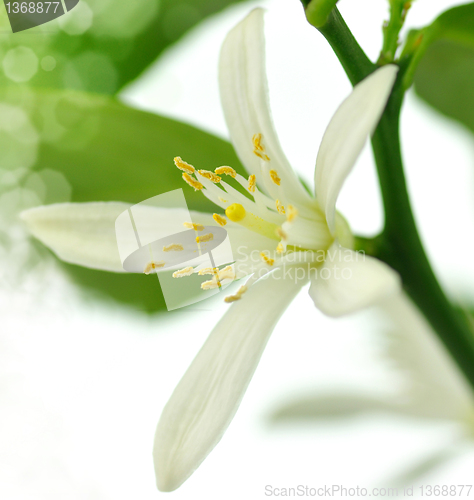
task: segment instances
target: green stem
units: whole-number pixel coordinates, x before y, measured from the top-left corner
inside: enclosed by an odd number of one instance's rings
[[[449,302],[434,274],[421,242],[411,208],[406,186],[399,140],[399,119],[403,93],[401,86],[397,87],[390,100],[372,139],[372,144],[383,196],[383,200],[386,217],[384,230],[379,240],[378,256],[400,273],[406,291],[422,312],[474,388],[474,335],[464,318]]]
[[[328,41],[342,65],[349,79],[354,86],[377,68],[368,58],[352,34],[338,10],[336,6],[330,14],[325,25],[318,28]]]
[[[402,82],[405,68],[401,68],[394,89],[372,139],[373,150],[382,192],[385,215],[385,227],[381,235],[374,240],[373,254],[398,271],[401,276],[404,288],[422,312],[450,353],[474,389],[474,335],[464,318],[450,303],[439,284],[426,255],[418,233],[407,191],[399,138],[399,119],[404,93]],[[367,58],[335,8],[325,27],[319,30],[329,41],[352,83],[357,83],[374,71],[375,66]]]

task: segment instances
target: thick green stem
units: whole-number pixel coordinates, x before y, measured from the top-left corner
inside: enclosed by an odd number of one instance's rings
[[[406,291],[422,312],[474,388],[474,335],[464,318],[451,304],[445,295],[436,278],[426,255],[417,230],[406,188],[399,138],[399,119],[402,97],[402,91],[400,85],[395,91],[390,100],[372,139],[372,144],[382,191],[386,218],[384,231],[380,237],[377,255],[400,273]]]
[[[404,68],[401,68],[396,84],[372,140],[372,144],[383,197],[385,216],[385,228],[381,235],[374,240],[373,254],[398,271],[402,278],[404,288],[423,313],[474,389],[474,335],[464,317],[453,308],[440,286],[429,263],[419,236],[408,196],[403,167],[399,136],[399,120],[404,92],[402,84]],[[326,25],[319,29],[333,48],[353,85],[357,83],[374,71],[375,67],[367,58],[335,8]]]
[[[361,48],[349,29],[337,8],[334,8],[329,16],[325,25],[318,28],[328,41],[342,65],[353,86],[375,70],[376,66],[372,63]]]

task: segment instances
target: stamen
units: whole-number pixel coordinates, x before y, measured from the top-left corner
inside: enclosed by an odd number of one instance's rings
[[[213,172],[204,170],[198,170],[198,172],[199,174],[212,182],[216,184],[220,182],[221,181],[221,177],[220,177]]]
[[[269,266],[273,266],[275,260],[269,257],[263,252],[262,253],[261,251],[260,256]]]
[[[189,164],[181,159],[179,156],[174,158],[174,162],[177,168],[189,174],[193,174],[195,172],[195,168],[190,164]]]
[[[253,174],[249,176],[248,183],[248,190],[253,193],[255,192],[256,182],[256,176]]]
[[[232,280],[235,279],[235,274],[233,269],[231,265],[229,265],[224,268],[220,270],[219,269],[218,276],[219,280],[230,279]]]
[[[282,242],[278,243],[276,250],[278,254],[284,253],[284,248],[282,243],[280,243]]]
[[[216,213],[213,214],[213,219],[221,226],[225,226],[227,223],[226,219],[223,218],[223,217]]]
[[[164,252],[175,251],[183,251],[183,246],[180,244],[171,244],[167,246],[162,247]]]
[[[265,161],[270,161],[270,158],[264,153],[259,152],[261,151],[254,150],[254,154],[260,158]]]
[[[193,229],[196,231],[200,231],[204,230],[204,226],[201,224],[197,224],[189,222],[185,222],[184,221],[183,226],[189,229]]]
[[[214,239],[213,233],[208,233],[204,235],[196,237],[196,243],[201,243],[210,241]]]
[[[262,134],[258,133],[259,134],[255,134],[252,138],[252,140],[254,147],[254,154],[256,155],[263,160],[268,161],[270,161],[270,158],[264,153],[265,149],[261,141],[262,139]]]
[[[196,190],[201,190],[203,189],[203,185],[198,181],[191,177],[185,172],[183,172],[182,177],[185,182]]]
[[[225,297],[224,301],[227,303],[230,303],[241,299],[242,295],[247,291],[247,286],[243,285],[242,285],[236,293],[235,295],[232,295]]]
[[[283,240],[287,240],[288,238],[287,234],[283,231],[281,227],[277,227],[276,232],[277,236],[281,239]]]
[[[234,178],[236,177],[237,173],[232,167],[226,166],[222,166],[215,169],[215,174],[221,175],[224,174],[229,175]]]
[[[277,172],[274,170],[270,170],[269,173],[273,182],[277,185],[280,186],[281,180],[278,176]]]
[[[225,212],[227,217],[232,221],[237,223],[255,232],[273,239],[276,239],[276,235],[277,225],[267,221],[262,218],[257,216],[250,212],[247,212],[241,204],[237,203],[233,203],[232,205],[228,206]]]
[[[199,272],[199,274],[214,274],[214,277],[210,280],[206,281],[201,284],[201,288],[204,290],[215,289],[213,288],[221,287],[221,281],[227,279],[231,279],[231,280],[235,279],[235,274],[233,269],[231,265],[230,265],[220,270],[216,268],[213,269],[209,268],[204,269]],[[208,270],[212,273],[204,272]],[[217,273],[215,272],[217,269]]]
[[[276,202],[276,208],[279,214],[285,214],[285,208],[281,203],[279,199],[277,199]]]
[[[292,222],[297,216],[298,214],[298,210],[294,207],[292,205],[288,205],[287,208],[288,211],[287,216],[287,220],[288,222]]]
[[[173,278],[178,278],[185,277],[189,276],[193,274],[193,267],[191,266],[175,272],[172,275]]]
[[[208,267],[206,268],[204,268],[198,271],[198,275],[215,275],[218,273],[219,269],[218,268],[214,268]]]
[[[161,268],[165,266],[165,262],[161,261],[157,262],[151,261],[151,262],[147,264],[143,272],[145,273],[143,274],[149,275],[154,269]]]
[[[219,196],[218,199],[219,201],[223,203],[228,203],[226,202],[228,201],[223,198]]]
[[[221,285],[214,279],[206,281],[202,283],[201,284],[201,289],[206,290],[208,290],[220,287]]]

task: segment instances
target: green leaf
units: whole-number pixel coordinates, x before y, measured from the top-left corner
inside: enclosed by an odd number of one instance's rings
[[[31,128],[23,128],[33,136],[35,132],[40,139],[40,143],[30,155],[37,153],[33,169],[40,173],[61,172],[72,186],[72,202],[101,201],[122,201],[136,203],[171,190],[183,188],[189,209],[214,212],[215,207],[202,193],[196,192],[182,180],[180,171],[174,166],[173,157],[180,156],[197,167],[210,170],[222,165],[230,165],[243,175],[246,175],[231,145],[227,142],[212,135],[180,122],[128,107],[111,98],[68,91],[40,91],[23,93],[19,90],[3,90],[0,94],[0,100],[8,103],[10,115],[15,116],[12,110],[20,109],[28,114]],[[149,311],[162,309],[164,305],[157,283],[148,276],[136,275],[119,275],[68,266],[76,281],[85,286],[90,287],[122,303],[129,303],[140,309]],[[25,151],[31,146],[21,142],[19,146]],[[46,198],[54,200],[54,193],[46,193]]]
[[[77,6],[60,18],[23,32],[9,34],[10,28],[5,8],[0,10],[0,28],[3,32],[0,47],[5,71],[0,76],[0,85],[25,82],[36,87],[65,88],[109,94],[113,94],[136,77],[147,67],[171,44],[205,18],[240,0],[116,0],[112,1],[96,0],[80,0]]]
[[[211,211],[216,207],[200,193],[196,192],[183,181],[180,172],[174,165],[173,158],[179,156],[200,169],[213,169],[221,165],[230,165],[242,174],[246,175],[231,145],[226,141],[184,123],[129,107],[112,98],[69,91],[35,91],[23,96],[20,92],[8,94],[8,103],[16,103],[27,112],[41,140],[34,170],[50,169],[58,171],[65,175],[72,187],[72,201],[122,201],[137,203],[151,197],[174,189],[183,188],[190,209]]]
[[[414,77],[415,90],[420,97],[443,114],[460,122],[474,131],[474,2],[453,8],[443,13],[428,27],[410,34],[408,47],[404,52],[405,56],[409,57],[411,52],[412,59],[405,78],[408,87],[412,77]]]
[[[415,77],[415,90],[420,97],[433,107],[445,115],[458,121],[474,132],[474,48],[448,40],[438,40],[431,45],[419,65]]]

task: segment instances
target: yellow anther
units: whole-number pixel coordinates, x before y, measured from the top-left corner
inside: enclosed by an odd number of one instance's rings
[[[226,166],[221,166],[215,169],[215,174],[221,175],[226,174],[224,175],[229,175],[234,178],[236,177],[237,173],[232,167]]]
[[[197,224],[189,222],[185,222],[184,221],[183,226],[189,229],[193,229],[196,231],[200,231],[204,230],[204,226],[201,224]]]
[[[171,244],[167,246],[163,246],[163,250],[164,252],[175,251],[183,251],[183,246],[180,244]]]
[[[244,208],[241,204],[235,203],[231,205],[225,210],[226,215],[230,220],[234,222],[238,222],[242,220],[245,216],[246,212]]]
[[[199,174],[207,179],[216,184],[220,182],[221,181],[221,177],[217,175],[213,172],[204,170],[198,170],[198,172]]]
[[[244,285],[239,288],[235,295],[232,295],[225,297],[224,301],[227,303],[230,303],[241,299],[242,295],[247,291],[247,287]]]
[[[154,269],[161,268],[165,266],[165,262],[161,261],[157,262],[151,261],[153,262],[148,263],[145,268],[143,272],[145,273],[143,274],[149,275]]]
[[[278,254],[284,253],[284,248],[282,243],[281,242],[279,243],[278,244],[276,248],[277,253],[280,253]]]
[[[235,279],[235,274],[233,268],[229,265],[224,268],[220,270],[219,269],[218,276],[219,280],[230,279],[232,280]]]
[[[254,150],[254,154],[260,158],[265,161],[270,161],[270,159],[267,154],[261,152],[257,150]]]
[[[214,237],[212,233],[211,233],[204,234],[206,235],[196,237],[196,243],[202,243],[207,242],[213,240]]]
[[[287,234],[283,231],[281,227],[277,227],[276,232],[277,236],[281,239],[286,241],[288,238]]]
[[[200,270],[198,274],[212,274],[214,275],[212,279],[201,283],[201,287],[203,290],[207,290],[216,288],[221,287],[221,281],[227,279],[231,280],[235,279],[235,274],[233,269],[230,265],[220,270],[216,268],[207,268]]]
[[[261,251],[260,256],[269,266],[273,266],[275,260],[269,257],[263,252],[262,253]]]
[[[198,275],[217,275],[218,271],[219,271],[218,268],[214,268],[208,267],[206,268],[204,268],[198,271]]]
[[[269,173],[273,182],[277,185],[280,186],[281,180],[278,176],[277,172],[274,170],[270,170]]]
[[[191,266],[177,271],[172,274],[173,279],[174,278],[178,278],[185,277],[189,276],[193,274],[193,267]]]
[[[260,158],[266,161],[268,161],[271,159],[264,153],[265,149],[261,141],[262,141],[262,134],[258,133],[260,134],[256,134],[252,137],[252,141],[254,146],[254,154],[258,156]]]
[[[276,208],[279,214],[285,214],[285,207],[281,204],[280,200],[277,199],[276,202]]]
[[[217,288],[221,286],[219,282],[215,279],[211,279],[213,280],[204,281],[206,282],[201,283],[201,289],[206,290]]]
[[[292,205],[288,205],[287,208],[287,220],[288,222],[292,222],[297,216],[298,214],[298,210],[294,207]]]
[[[254,191],[255,193],[256,181],[256,176],[253,174],[249,176],[248,183],[248,190],[253,193]]]
[[[218,199],[219,201],[223,203],[228,203],[226,202],[228,201],[223,198],[219,196]]]
[[[203,185],[198,181],[193,178],[185,172],[183,172],[182,177],[185,182],[196,190],[201,190],[203,189]]]
[[[258,133],[253,135],[252,140],[254,147],[256,150],[263,151],[265,150],[263,145],[261,144],[262,134]]]
[[[220,214],[214,213],[213,215],[213,219],[221,226],[225,226],[227,223],[226,219],[219,215]]]
[[[195,172],[195,168],[191,165],[181,159],[181,157],[175,157],[174,160],[176,167],[185,172],[189,174],[193,174]]]

